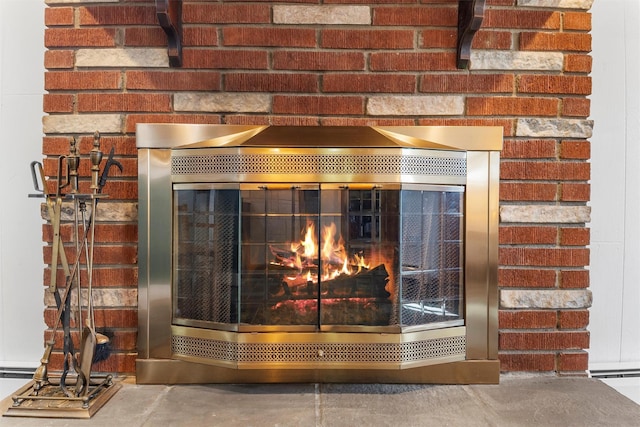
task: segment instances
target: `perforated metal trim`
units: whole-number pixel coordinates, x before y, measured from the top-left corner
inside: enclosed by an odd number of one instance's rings
[[[171,160],[171,175],[232,174],[263,174],[267,173],[282,174],[330,174],[334,175],[373,174],[399,174],[441,176],[466,176],[467,170],[466,159],[457,157],[441,157],[398,155],[334,155],[320,154],[316,155],[276,154],[222,154],[218,155],[205,155],[173,156]]]
[[[172,354],[220,361],[238,363],[278,363],[283,362],[314,363],[392,363],[415,362],[454,356],[464,356],[466,352],[466,336],[447,337],[399,344],[391,343],[289,343],[241,344],[222,341],[173,335],[172,340]]]

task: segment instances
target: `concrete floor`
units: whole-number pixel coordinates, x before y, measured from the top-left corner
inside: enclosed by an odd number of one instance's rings
[[[12,417],[0,417],[0,426],[186,426],[395,426],[586,426],[640,426],[640,406],[599,380],[586,378],[562,378],[547,376],[502,376],[500,385],[437,386],[433,385],[296,384],[268,385],[136,385],[132,379],[122,380],[122,388],[89,420]],[[0,409],[3,414],[11,403],[11,398],[3,400]]]

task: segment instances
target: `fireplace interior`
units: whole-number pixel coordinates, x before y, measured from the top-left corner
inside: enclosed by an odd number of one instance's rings
[[[137,362],[138,383],[331,382],[496,383],[500,374],[497,356],[497,190],[501,128],[485,127],[278,127],[259,126],[139,124],[136,132],[139,157],[139,358]]]

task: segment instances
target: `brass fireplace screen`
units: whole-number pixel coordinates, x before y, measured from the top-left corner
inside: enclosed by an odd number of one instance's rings
[[[140,212],[139,356],[136,373],[139,382],[258,382],[323,381],[438,382],[498,382],[497,343],[497,181],[502,129],[477,127],[268,127],[217,125],[146,125],[138,125]]]

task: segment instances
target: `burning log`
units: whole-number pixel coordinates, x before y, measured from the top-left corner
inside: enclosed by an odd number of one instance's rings
[[[321,291],[321,295],[326,295],[332,297],[363,298],[389,298],[391,294],[385,289],[388,281],[388,273],[383,263],[376,267],[372,269],[362,269],[359,273],[352,275],[341,275],[331,280],[322,282]]]

